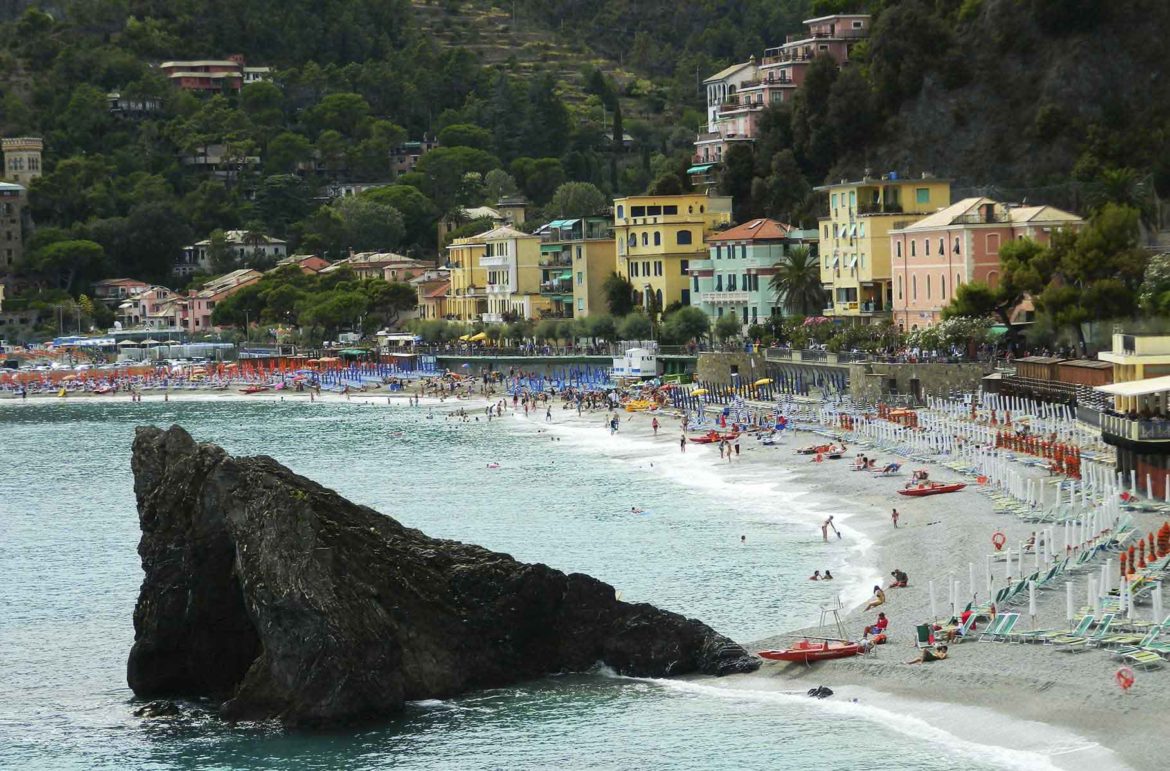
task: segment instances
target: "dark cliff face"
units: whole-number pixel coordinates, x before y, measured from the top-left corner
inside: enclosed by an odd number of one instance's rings
[[[232,718],[278,717],[293,724],[320,724],[370,718],[396,711],[408,700],[448,697],[470,689],[497,686],[553,673],[586,670],[600,660],[624,675],[659,676],[697,672],[717,675],[755,670],[759,662],[734,643],[699,622],[646,605],[618,602],[611,587],[590,577],[517,562],[508,556],[463,543],[433,539],[292,473],[268,457],[233,458],[216,446],[198,444],[178,426],[168,429],[138,428],[132,460],[142,533],[139,551],[146,575],[134,615],[135,641],[128,662],[128,683],[140,698],[209,696],[224,699],[222,714]]]

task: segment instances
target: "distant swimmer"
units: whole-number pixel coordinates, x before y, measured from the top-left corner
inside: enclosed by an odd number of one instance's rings
[[[635,514],[640,514],[645,512],[641,509],[636,507],[631,507],[630,513]]]
[[[502,466],[497,462],[487,463],[487,468],[490,469],[498,469]]]

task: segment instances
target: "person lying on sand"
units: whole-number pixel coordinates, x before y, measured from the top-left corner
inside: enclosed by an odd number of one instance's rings
[[[943,660],[947,658],[948,645],[940,645],[934,651],[928,648],[923,650],[918,658],[905,662],[907,664],[920,664]]]

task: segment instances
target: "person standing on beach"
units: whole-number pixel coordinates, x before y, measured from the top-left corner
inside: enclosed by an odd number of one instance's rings
[[[656,416],[652,420],[652,427],[655,438],[659,428],[659,422]]]
[[[738,456],[740,455],[740,440],[738,435],[735,440],[734,445],[735,455]]]
[[[895,530],[898,526],[899,514],[896,508],[893,508],[891,517]]]
[[[551,406],[550,404],[546,409],[545,422],[552,422],[553,418],[552,419]]]
[[[685,454],[685,451],[687,443],[687,438],[685,433],[683,433],[680,438],[680,451]]]

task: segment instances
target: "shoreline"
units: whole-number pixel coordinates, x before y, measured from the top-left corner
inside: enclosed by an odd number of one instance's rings
[[[818,538],[819,516],[832,512],[848,547],[842,552],[832,541],[824,546],[846,570],[836,567],[844,607],[840,616],[848,634],[855,635],[877,615],[859,610],[874,575],[885,576],[895,567],[910,573],[910,587],[890,591],[883,609],[891,619],[890,642],[871,655],[813,665],[766,663],[756,674],[694,681],[748,692],[759,688],[791,694],[824,684],[837,691],[833,701],[847,703],[853,698],[909,719],[923,720],[959,740],[1019,751],[1019,740],[971,726],[980,711],[996,713],[1007,727],[1029,721],[1071,731],[1084,742],[1051,756],[1054,767],[1074,769],[1127,764],[1136,769],[1160,766],[1159,719],[1170,699],[1160,680],[1165,672],[1138,672],[1136,685],[1124,695],[1111,678],[1118,665],[1099,650],[1067,655],[1045,646],[970,641],[952,646],[949,660],[919,667],[901,663],[914,655],[913,626],[930,618],[927,580],[953,573],[966,585],[969,562],[976,562],[976,577],[983,576],[981,559],[990,551],[988,537],[995,529],[1009,533],[1009,544],[1023,539],[1029,526],[1010,515],[993,511],[991,500],[972,487],[946,497],[904,498],[893,493],[907,478],[873,479],[869,473],[851,471],[853,454],[872,450],[852,444],[844,459],[815,464],[793,450],[816,441],[819,433],[791,430],[776,447],[766,448],[749,438],[743,442],[743,456],[729,464],[720,462],[713,448],[688,444],[687,456],[702,458],[724,485],[774,485],[780,479],[803,490],[801,498],[815,513],[809,522],[811,541]],[[621,412],[620,436],[645,448],[660,444],[677,452],[678,416],[659,412],[661,437],[653,439],[649,414]],[[554,401],[553,424],[514,413],[514,428],[573,431],[591,428],[601,436],[603,411],[577,414]],[[252,395],[207,389],[169,394],[174,402],[309,401],[309,393],[268,392]],[[320,403],[399,406],[413,391],[395,392],[322,393]],[[1064,591],[1038,592],[1037,627],[1064,628]],[[443,412],[482,410],[501,396],[452,399],[421,397],[419,408]],[[791,629],[746,645],[751,651],[775,646],[783,639],[813,632],[808,627]],[[938,465],[914,462],[930,469],[932,479],[953,479],[959,475]],[[85,398],[87,404],[133,404],[128,394],[105,401]],[[0,397],[0,404],[45,404],[46,393],[31,401]],[[902,517],[895,531],[888,510],[896,505]],[[1162,520],[1151,515],[1133,515],[1144,526]],[[1086,595],[1081,577],[1074,593],[1081,603]],[[144,401],[163,402],[162,393],[147,392]],[[1021,628],[1030,628],[1025,607]],[[1148,617],[1148,608],[1138,608],[1139,617]],[[800,591],[798,587],[779,587],[777,591]],[[784,519],[803,524],[804,516]]]

